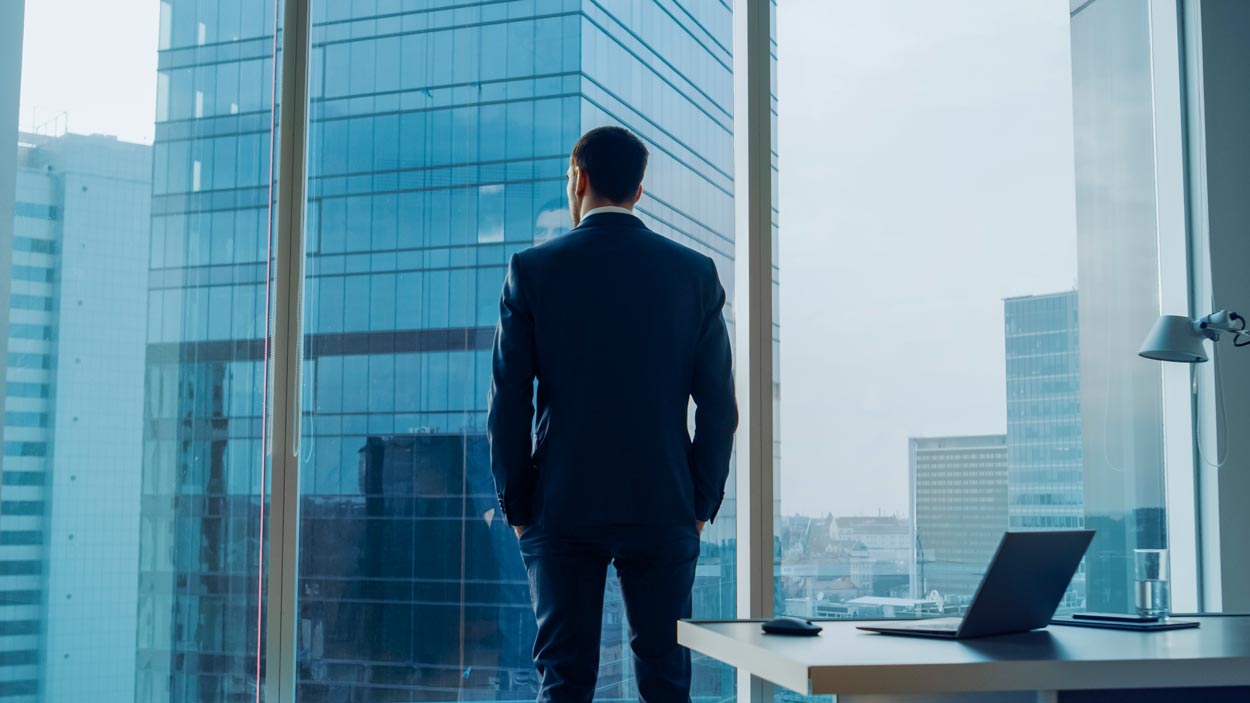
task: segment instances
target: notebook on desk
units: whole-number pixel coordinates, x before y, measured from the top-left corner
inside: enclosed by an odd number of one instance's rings
[[[1195,620],[1182,620],[1166,619],[1148,622],[1103,621],[1079,619],[1069,615],[1053,617],[1049,623],[1056,625],[1137,631],[1156,631],[1186,629],[1199,627],[1200,623]]]

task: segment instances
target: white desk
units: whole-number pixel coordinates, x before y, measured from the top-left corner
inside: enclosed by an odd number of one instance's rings
[[[1059,690],[1250,686],[1250,617],[1201,617],[1201,628],[1149,633],[1055,626],[1045,630],[1015,635],[957,641],[877,635],[854,629],[861,621],[819,621],[825,630],[817,637],[781,637],[762,634],[759,621],[680,621],[677,640],[684,646],[773,683],[803,694],[839,694],[839,703],[855,700],[915,699],[905,694],[941,694],[977,692],[1029,692],[1018,696],[1022,700],[1055,701]]]

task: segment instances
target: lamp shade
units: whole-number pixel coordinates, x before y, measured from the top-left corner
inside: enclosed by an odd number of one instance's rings
[[[1159,318],[1139,350],[1139,355],[1145,358],[1162,361],[1192,363],[1206,362],[1208,358],[1203,345],[1204,336],[1195,327],[1194,322],[1185,316],[1165,315]]]

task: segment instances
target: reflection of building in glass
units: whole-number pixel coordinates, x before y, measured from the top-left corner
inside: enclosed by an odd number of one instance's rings
[[[534,674],[528,651],[534,636],[534,619],[529,605],[527,578],[510,529],[504,521],[482,518],[496,504],[485,438],[480,435],[446,434],[414,434],[367,438],[359,451],[358,490],[337,495],[309,495],[302,500],[300,570],[300,677],[304,696],[332,701],[345,688],[344,681],[372,681],[381,688],[457,691],[461,678],[480,670],[497,690],[532,690]],[[446,646],[460,639],[464,649]]]
[[[493,511],[493,490],[480,485],[491,340],[506,262],[513,252],[566,230],[565,179],[569,149],[583,130],[606,123],[622,123],[646,140],[652,156],[640,213],[655,230],[713,256],[733,297],[731,16],[727,4],[699,3],[674,13],[657,4],[572,0],[462,3],[453,8],[313,0],[305,344],[298,683],[300,700],[360,700],[376,696],[413,701],[533,698],[524,585],[511,558],[516,540]],[[260,400],[264,327],[272,29],[265,3],[171,0],[162,27],[154,197],[148,422],[144,559],[141,574],[139,701],[230,701],[255,686]],[[696,615],[721,617],[733,612],[733,496],[705,538],[695,593]],[[634,696],[621,599],[609,585],[600,693],[605,698]],[[695,665],[695,697],[720,700],[733,696],[733,672],[703,661]]]
[[[16,214],[13,232],[11,269],[0,276],[9,289],[6,380],[4,391],[3,499],[0,503],[0,697],[7,701],[126,700],[133,698],[133,686],[143,364],[151,160],[151,148],[101,136],[20,134],[18,150]]]
[[[1008,463],[1006,437],[1002,435],[914,438],[909,440],[910,498],[915,530],[912,588],[913,596],[924,596],[936,590],[946,599],[969,599],[974,593],[1008,523],[1007,508]]]
[[[1084,526],[1082,439],[1077,291],[1005,299],[1008,478],[1008,526],[1014,530],[1076,529]],[[1084,569],[1075,578],[1065,598],[1064,607],[1080,607],[1084,600]]]

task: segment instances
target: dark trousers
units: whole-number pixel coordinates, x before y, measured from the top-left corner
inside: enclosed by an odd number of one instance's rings
[[[590,703],[594,697],[599,663],[601,624],[608,563],[615,564],[626,612],[640,700],[646,703],[688,703],[690,699],[691,664],[689,652],[676,642],[676,620],[691,617],[691,595],[699,549],[699,535],[694,526],[617,526],[588,528],[567,532],[548,531],[538,525],[527,528],[519,540],[526,568],[538,627],[533,656],[540,680],[539,703]]]

